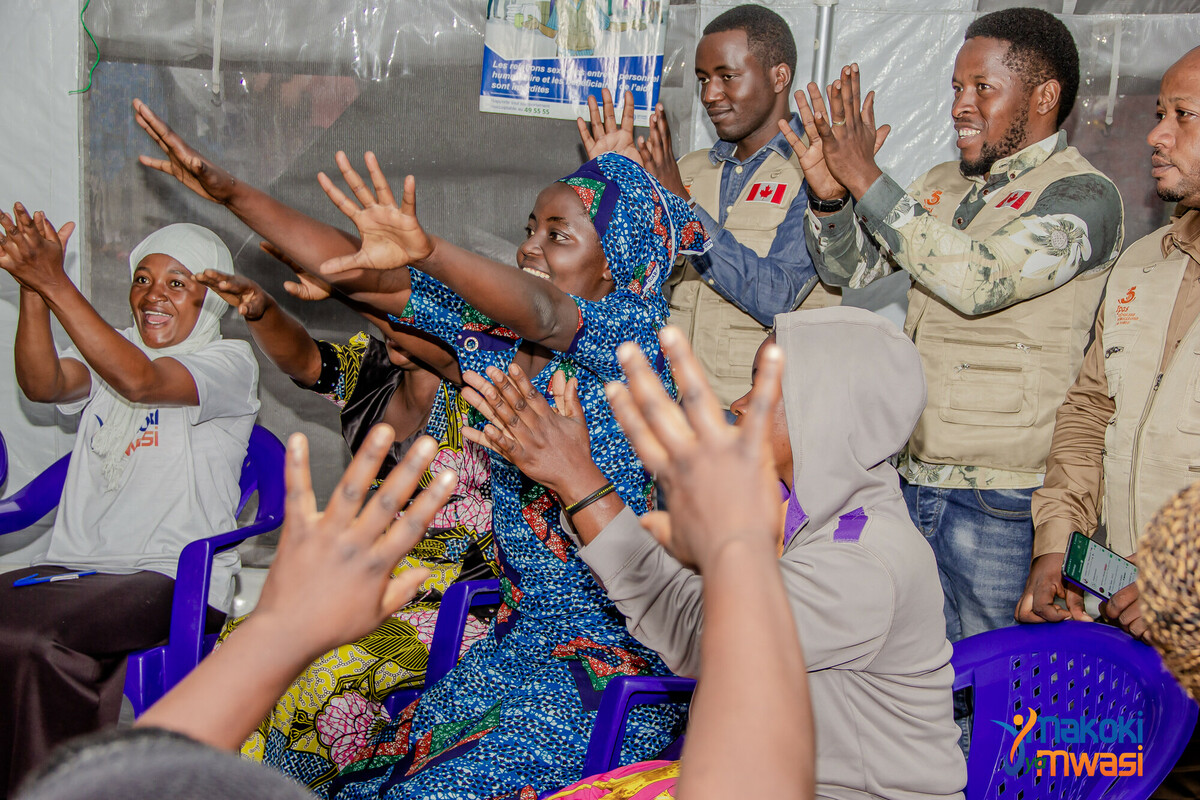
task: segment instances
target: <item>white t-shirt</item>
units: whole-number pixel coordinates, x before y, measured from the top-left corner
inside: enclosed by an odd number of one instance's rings
[[[236,529],[235,511],[240,497],[239,478],[250,435],[260,404],[257,398],[258,365],[246,341],[220,339],[192,354],[175,357],[187,368],[196,383],[199,405],[152,408],[130,445],[131,451],[118,489],[106,492],[101,459],[90,449],[90,442],[115,404],[116,394],[91,368],[91,390],[87,399],[59,407],[66,413],[83,412],[49,546],[42,563],[122,574],[148,569],[174,578],[180,553],[188,542]],[[228,612],[232,604],[233,577],[241,567],[237,552],[227,551],[216,555],[210,586],[209,605]],[[86,362],[73,348],[62,356]]]

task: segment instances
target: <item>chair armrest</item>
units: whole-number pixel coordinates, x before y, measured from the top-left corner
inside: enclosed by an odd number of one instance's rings
[[[468,614],[472,607],[500,603],[499,581],[494,579],[454,583],[442,596],[426,669],[425,687],[431,686],[451,671],[457,663]]]
[[[684,702],[689,701],[695,689],[695,680],[681,677],[631,676],[617,676],[610,681],[603,692],[584,763],[583,777],[600,774],[617,767],[625,735],[625,723],[631,709],[637,706]]]
[[[70,453],[59,459],[19,490],[10,496],[0,500],[0,535],[22,530],[35,523],[56,507],[60,501],[70,459]]]
[[[165,692],[172,687],[198,665],[205,652],[204,641],[204,627],[214,558],[217,553],[231,549],[247,539],[277,529],[282,521],[282,515],[264,513],[251,524],[231,531],[191,542],[182,551],[179,559],[172,605],[171,623],[165,662]]]

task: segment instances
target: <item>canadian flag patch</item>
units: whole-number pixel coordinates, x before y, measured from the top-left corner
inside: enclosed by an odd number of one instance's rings
[[[1027,199],[1031,196],[1032,191],[1013,191],[1004,197],[996,206],[996,208],[1012,207],[1015,210],[1019,210]]]
[[[784,196],[787,189],[787,183],[755,183],[750,188],[746,200],[750,202],[764,202],[776,205],[782,205]]]

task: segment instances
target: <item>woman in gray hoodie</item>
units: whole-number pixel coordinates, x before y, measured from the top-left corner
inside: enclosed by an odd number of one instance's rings
[[[781,543],[780,567],[807,662],[817,740],[817,797],[832,800],[961,798],[967,773],[953,717],[951,647],[945,638],[941,591],[932,552],[911,522],[890,457],[904,445],[924,406],[926,391],[920,359],[911,341],[883,317],[859,309],[839,307],[779,315],[773,336],[784,352],[783,398],[771,421],[774,462],[789,506]],[[699,670],[703,578],[671,557],[643,527],[658,522],[652,514],[640,520],[610,495],[592,503],[570,520],[580,546],[577,554],[595,573],[638,640],[660,653],[667,665],[679,674],[695,676]],[[587,445],[566,401],[560,415],[536,416],[507,407],[498,413],[508,431],[525,439],[509,457],[530,476],[564,495],[564,504],[608,480],[586,459]],[[485,382],[471,381],[491,405],[504,404],[502,395]],[[491,435],[489,445],[512,448],[515,438]],[[676,524],[680,524],[669,484],[664,487]],[[534,425],[512,425],[518,415]]]

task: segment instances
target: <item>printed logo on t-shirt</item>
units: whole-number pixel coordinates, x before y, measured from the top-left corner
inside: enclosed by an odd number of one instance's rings
[[[145,421],[125,451],[125,456],[129,456],[136,450],[144,446],[157,447],[159,443],[158,438],[159,410],[155,409],[148,414]]]
[[[787,189],[787,183],[768,183],[760,182],[752,185],[747,196],[746,200],[750,202],[764,202],[775,205],[782,205],[784,196]]]

